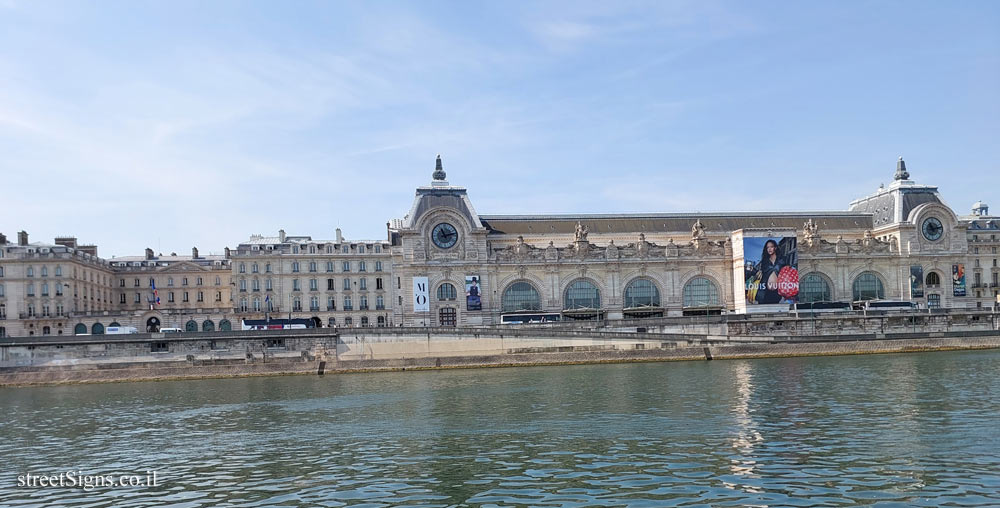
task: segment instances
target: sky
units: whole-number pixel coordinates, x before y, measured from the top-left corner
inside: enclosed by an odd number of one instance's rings
[[[929,2],[497,1],[344,2],[184,1],[71,2],[0,0],[0,231],[12,239],[23,228],[37,242],[68,235],[99,245],[101,257],[140,255],[147,246],[164,253],[220,253],[255,234],[295,234],[330,240],[339,226],[347,239],[385,239],[387,221],[407,214],[416,187],[429,184],[436,154],[441,154],[450,184],[465,186],[479,214],[840,210],[892,179],[897,157],[903,156],[913,180],[939,186],[944,200],[962,215],[979,199],[1000,207],[1000,1]]]

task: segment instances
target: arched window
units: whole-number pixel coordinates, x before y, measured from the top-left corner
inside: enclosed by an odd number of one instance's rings
[[[864,300],[881,299],[885,299],[885,293],[883,284],[879,277],[872,272],[863,272],[855,279],[852,285],[853,293],[853,300],[858,301]]]
[[[239,304],[239,308],[240,312],[247,312],[249,309],[249,304],[247,298],[246,299],[245,297],[240,299]]]
[[[87,326],[81,323],[78,323],[74,328],[74,334],[77,335],[82,335],[87,333]]]
[[[210,320],[205,320],[202,324],[202,331],[214,331],[215,327],[214,322]]]
[[[114,327],[118,327],[122,326],[116,321],[113,321],[109,326]]]
[[[369,318],[366,316],[362,316],[360,321],[360,325],[363,327],[365,327],[369,326]]]
[[[938,294],[928,294],[928,308],[930,309],[941,308],[941,296]]]
[[[220,323],[218,328],[222,331],[231,331],[231,324],[229,320],[225,319],[223,319]]]
[[[658,289],[651,280],[643,278],[638,278],[633,280],[626,286],[624,294],[624,308],[656,307],[660,307],[660,297]]]
[[[803,303],[809,303],[823,301],[832,301],[832,295],[830,287],[825,278],[817,273],[811,273],[803,276],[800,284],[799,301]]]
[[[941,284],[939,274],[935,272],[928,272],[926,279],[926,286],[936,286]]]
[[[683,307],[695,307],[716,306],[720,305],[718,289],[712,281],[703,277],[696,277],[688,282],[683,289]]]
[[[103,325],[99,322],[98,322],[91,326],[91,333],[94,335],[103,335],[105,330]]]
[[[455,286],[449,283],[442,283],[437,290],[437,297],[439,301],[447,301],[456,300],[457,296],[457,292]]]
[[[564,299],[564,310],[579,309],[583,308],[590,309],[600,309],[600,294],[598,289],[594,284],[589,281],[581,279],[573,282],[566,288]]]
[[[512,284],[505,289],[502,295],[502,312],[512,312],[541,309],[539,293],[531,284],[525,281],[520,281]]]
[[[188,332],[197,332],[198,330],[198,323],[193,320],[189,320],[186,324],[184,329]]]
[[[254,312],[261,312],[262,308],[261,303],[261,301],[258,296],[253,299],[253,308]]]

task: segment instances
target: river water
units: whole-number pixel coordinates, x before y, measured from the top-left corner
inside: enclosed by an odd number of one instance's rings
[[[371,506],[410,505],[673,506],[680,505],[753,506],[1000,506],[1000,350],[971,352],[435,371],[131,383],[0,389],[0,506]],[[18,474],[145,475],[155,470],[157,487],[18,487]]]

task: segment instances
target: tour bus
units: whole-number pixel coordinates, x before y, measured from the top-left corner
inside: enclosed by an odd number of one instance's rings
[[[916,310],[917,306],[914,302],[906,301],[876,300],[867,300],[854,303],[855,309],[868,312],[886,312],[909,311]]]
[[[316,324],[312,319],[272,319],[266,320],[262,319],[254,320],[246,319],[241,321],[241,326],[242,330],[271,330],[315,328]]]
[[[818,302],[800,303],[791,304],[791,311],[797,314],[807,314],[847,312],[852,310],[850,302],[828,301],[816,301]]]
[[[137,327],[125,326],[108,326],[105,330],[105,334],[137,334],[138,332]]]
[[[501,324],[520,324],[539,323],[560,322],[562,316],[558,313],[519,313],[515,314],[501,314]]]

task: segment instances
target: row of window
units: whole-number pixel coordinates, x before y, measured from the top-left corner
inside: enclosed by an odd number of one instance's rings
[[[142,293],[137,293],[134,293],[133,302],[137,304],[142,302]],[[167,302],[172,303],[176,301],[175,297],[175,293],[171,291],[172,292],[167,292]],[[198,291],[196,295],[196,302],[204,302],[204,292]],[[190,300],[189,292],[185,291],[182,294],[182,302],[189,302]],[[216,292],[215,297],[215,302],[222,302],[222,292]],[[120,296],[120,304],[126,304],[126,294],[122,293]],[[147,295],[150,303],[154,302],[152,293]]]
[[[341,272],[352,272],[352,261],[342,261],[341,266]],[[298,273],[302,271],[302,265],[297,261],[291,262],[291,273]],[[308,271],[314,273],[319,271],[317,262],[313,261],[308,263]],[[357,261],[358,272],[367,272],[367,265],[366,261]],[[330,273],[334,272],[335,265],[333,261],[328,261],[325,266],[326,272]],[[260,273],[260,266],[257,262],[250,265],[250,273]],[[381,260],[374,263],[374,271],[379,272],[383,271],[383,265]],[[239,273],[247,273],[247,263],[240,263],[238,266]],[[272,267],[270,263],[264,263],[264,273],[273,273]]]
[[[260,279],[255,278],[250,281],[250,287],[252,291],[261,291],[261,286]],[[319,291],[319,279],[309,279],[309,291]],[[342,290],[353,290],[352,283],[350,278],[346,278],[342,279]],[[357,282],[359,290],[368,290],[367,278],[359,278]],[[264,291],[273,291],[273,280],[269,278],[264,280]],[[329,278],[325,280],[327,281],[326,290],[332,291],[336,289],[335,279]],[[292,279],[292,291],[302,291],[301,286],[300,279]],[[247,279],[239,279],[239,290],[244,292],[248,289]],[[384,289],[383,280],[381,277],[375,279],[376,285],[375,289],[380,290]]]
[[[173,277],[167,277],[167,287],[174,287],[175,282]],[[148,278],[148,287],[152,288],[156,287],[155,278]],[[133,283],[133,287],[142,287],[140,278],[134,278]],[[181,280],[181,286],[189,286],[189,278],[184,276]],[[204,285],[203,277],[197,277],[195,285],[200,286]],[[221,285],[221,277],[216,275],[214,285],[219,286]],[[126,279],[122,278],[119,281],[119,287],[126,287]]]
[[[501,297],[502,312],[536,311],[542,308],[539,292],[529,281],[517,281],[506,288]],[[682,303],[685,308],[720,306],[721,302],[717,285],[708,278],[696,277],[684,285],[682,292]],[[601,309],[601,291],[590,281],[582,279],[573,282],[566,288],[563,301],[563,310]],[[656,308],[661,306],[660,294],[654,283],[650,279],[638,278],[630,282],[624,290],[624,309]],[[832,300],[832,291],[826,279],[818,274],[808,274],[800,280],[799,300],[803,303]],[[884,285],[878,276],[871,272],[865,272],[856,277],[852,285],[852,296],[855,301],[885,298]],[[455,300],[455,287],[445,282],[438,289],[438,300]]]
[[[292,254],[304,253],[315,254],[318,252],[322,253],[325,249],[326,254],[331,254],[335,253],[336,247],[328,243],[327,245],[310,245],[301,248],[297,245],[292,245]],[[375,253],[382,253],[382,246],[379,244],[375,244],[367,249]],[[350,254],[350,244],[342,244],[339,251],[344,254]],[[356,244],[357,254],[362,254],[366,253],[366,247],[364,244]],[[273,247],[269,246],[268,250],[273,250]]]
[[[240,298],[238,309],[241,312],[248,312],[252,309],[255,312],[275,312],[278,308],[278,304],[268,297],[263,300],[259,298],[254,298],[250,300],[246,298]],[[319,297],[314,296],[309,298],[309,311],[320,311],[321,309]],[[344,296],[341,310],[346,311],[354,311],[353,300],[350,296]],[[292,311],[299,312],[303,311],[303,302],[301,298],[297,297],[291,299]],[[357,310],[370,310],[368,296],[360,296],[358,299],[358,306]],[[337,311],[337,300],[333,297],[327,297],[325,311]],[[384,297],[380,295],[375,298],[375,310],[385,310],[385,304]]]

